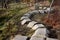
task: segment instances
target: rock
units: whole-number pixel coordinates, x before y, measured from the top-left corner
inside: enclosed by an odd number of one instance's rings
[[[47,7],[43,7],[44,10],[48,8]]]
[[[44,38],[36,37],[31,37],[31,39],[29,40],[44,40]]]
[[[33,10],[35,11],[31,11],[30,14],[34,15],[40,12],[37,10]]]
[[[25,14],[23,15],[27,15],[31,16],[32,15],[31,11]]]
[[[27,22],[32,21],[29,19],[25,19],[21,21],[21,25],[23,25]]]
[[[28,37],[24,36],[17,35],[11,40],[26,40],[27,38]]]
[[[49,12],[53,11],[53,8],[48,8],[45,10]]]
[[[36,14],[40,12],[37,10],[33,11],[32,12]]]
[[[43,11],[47,12],[45,13],[53,11],[55,9],[51,8],[52,9],[48,8],[45,8],[47,9]]]
[[[50,12],[51,11],[50,8],[47,8],[47,11]]]
[[[32,36],[33,37],[38,37],[45,38],[46,36],[46,28],[39,28],[39,30],[38,28]]]
[[[30,21],[28,25],[27,26],[27,27],[31,28],[35,25],[34,24],[38,23],[34,21],[31,22]]]
[[[44,7],[39,7],[40,10],[44,9],[42,8]]]
[[[26,15],[31,15],[29,13],[25,13],[27,14],[23,14]]]
[[[27,17],[23,16],[23,18],[22,16],[20,20],[27,19],[29,19],[29,17]]]
[[[35,30],[39,28],[44,28],[44,25],[42,24],[38,24],[34,25],[32,29]]]
[[[36,13],[40,13],[39,12],[38,10],[34,10],[34,11],[29,12],[23,15],[23,18],[22,16],[20,20],[27,19],[25,18],[30,18],[36,14]]]
[[[49,11],[45,10],[43,11],[46,13]]]
[[[26,16],[30,18],[31,15],[30,14],[26,14],[22,16]]]
[[[44,10],[40,10],[38,11],[42,14],[44,14]]]
[[[46,38],[46,40],[57,40],[59,39],[50,38]]]

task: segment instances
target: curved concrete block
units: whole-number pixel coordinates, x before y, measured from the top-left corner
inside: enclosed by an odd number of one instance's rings
[[[26,16],[26,18],[25,16],[21,17],[20,21],[21,20],[26,19],[28,19],[30,18]]]
[[[32,14],[35,14],[30,12],[24,15],[25,16],[26,16],[30,18],[32,18],[30,17],[34,15]]]
[[[30,15],[22,15],[29,18],[30,18]]]
[[[43,7],[39,7],[39,9],[43,9]]]
[[[50,38],[46,38],[46,40],[57,40],[59,39]]]
[[[30,16],[32,14],[29,13],[27,13],[23,15],[27,16]]]
[[[39,28],[44,28],[44,25],[42,24],[38,24],[34,25],[32,29],[35,30]]]
[[[44,10],[39,10],[39,11],[42,15],[44,12]]]
[[[47,7],[43,7],[44,10],[48,8]]]
[[[46,13],[49,11],[45,10],[43,11]]]
[[[46,10],[49,12],[53,11],[53,8],[47,8]]]
[[[37,10],[34,11],[31,12],[35,14],[39,13],[39,11]]]
[[[32,21],[29,19],[25,19],[21,21],[21,25],[23,25],[27,22]]]
[[[34,15],[40,12],[37,10],[33,11],[31,11],[30,14]]]
[[[28,37],[24,36],[17,35],[11,40],[26,40],[27,38]]]
[[[47,8],[47,11],[50,12],[51,11],[50,8]]]
[[[25,13],[27,14],[23,14],[26,15],[31,15],[29,13]]]
[[[35,25],[34,24],[38,23],[34,21],[31,22],[30,21],[28,25],[27,26],[27,27],[31,28]]]
[[[31,39],[29,40],[44,40],[44,38],[36,37],[31,37]]]
[[[33,37],[38,37],[45,38],[46,36],[46,28],[39,28],[39,30],[38,28],[32,36]]]

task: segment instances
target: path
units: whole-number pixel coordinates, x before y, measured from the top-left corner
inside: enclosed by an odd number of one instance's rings
[[[36,10],[35,11],[32,11],[25,14],[21,17],[21,25],[23,25],[24,26],[26,24],[27,24],[26,27],[31,28],[36,31],[33,33],[33,35],[31,36],[30,40],[59,40],[54,38],[49,38],[46,34],[47,34],[47,31],[46,31],[47,30],[44,24],[41,23],[37,23],[38,22],[32,21],[30,18],[31,17],[31,15],[35,15],[40,12]],[[22,40],[27,40],[27,38],[23,37]],[[27,20],[27,19],[30,19],[31,21]],[[23,38],[25,38],[25,39],[23,39]],[[21,36],[20,39],[21,39]],[[22,22],[22,21],[24,21]],[[38,25],[38,24],[40,24]],[[28,16],[29,15],[29,16]],[[23,24],[22,24],[23,23]],[[36,25],[37,25],[37,26]],[[24,31],[24,30],[23,30]]]

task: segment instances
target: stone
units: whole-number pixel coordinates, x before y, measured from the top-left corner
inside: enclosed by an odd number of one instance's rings
[[[26,15],[31,15],[29,13],[25,13],[27,14],[23,14]]]
[[[28,14],[24,14],[26,15],[22,15],[25,16],[30,17],[32,15]]]
[[[28,13],[24,14],[25,15],[30,17],[32,15],[29,11]]]
[[[50,12],[51,11],[50,8],[47,8],[47,11]]]
[[[27,38],[28,37],[24,36],[17,35],[11,40],[26,40]]]
[[[46,10],[49,12],[53,11],[53,8],[47,8]]]
[[[31,28],[35,25],[34,24],[38,23],[34,21],[31,22],[30,21],[28,25],[27,26],[27,27]]]
[[[53,11],[55,9],[51,8],[52,9],[48,8],[47,9],[43,11],[47,12],[45,13]]]
[[[34,25],[32,29],[35,30],[39,28],[44,28],[44,25],[42,24],[38,24]]]
[[[44,10],[40,10],[38,11],[42,14],[44,14]]]
[[[46,13],[49,11],[45,10],[43,11]]]
[[[38,8],[42,10],[43,8],[44,7],[40,7]]]
[[[44,40],[44,38],[36,37],[31,37],[31,39],[29,40]]]
[[[46,40],[57,40],[59,39],[50,38],[46,38]]]
[[[45,38],[46,36],[46,28],[39,28],[39,30],[38,28],[32,36],[33,37],[38,37]]]
[[[25,19],[21,21],[21,25],[23,25],[27,22],[32,21],[29,19]]]
[[[26,19],[28,19],[30,18],[26,16],[26,18],[25,16],[21,17],[20,21],[21,20]]]
[[[36,11],[31,11],[36,14],[36,13],[40,13],[39,12],[38,10],[34,10]]]
[[[43,7],[44,10],[48,8],[47,7]]]
[[[35,11],[31,11],[30,14],[34,15],[40,12],[37,10],[33,10]]]

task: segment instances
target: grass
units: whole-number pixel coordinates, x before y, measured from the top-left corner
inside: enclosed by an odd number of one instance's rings
[[[1,39],[0,40],[5,39],[7,38],[7,36],[15,35],[17,32],[18,31],[18,25],[17,25],[20,20],[21,17],[24,13],[28,12],[29,8],[26,6],[26,4],[18,4],[18,7],[13,8],[14,5],[17,6],[17,5],[14,4],[12,5],[12,8],[7,9],[3,14],[1,14],[0,18],[1,20],[0,20],[0,31],[2,31],[2,33],[0,34],[1,36],[0,36]],[[25,6],[24,6],[25,5]],[[4,10],[5,10],[5,9]]]
[[[0,24],[3,24],[3,22],[2,22],[3,20],[7,20],[8,21],[11,18],[17,14],[19,14],[18,12],[23,9],[27,7],[26,5],[24,7],[17,7],[15,9],[13,9],[13,6],[12,9],[11,8],[9,10],[6,10],[7,12],[6,12],[3,14],[0,17],[1,20],[0,20],[2,23],[0,23]],[[23,5],[20,5],[20,6],[23,6]],[[14,5],[17,6],[17,5]],[[3,12],[3,11],[1,10]],[[12,10],[13,9],[13,10]]]

